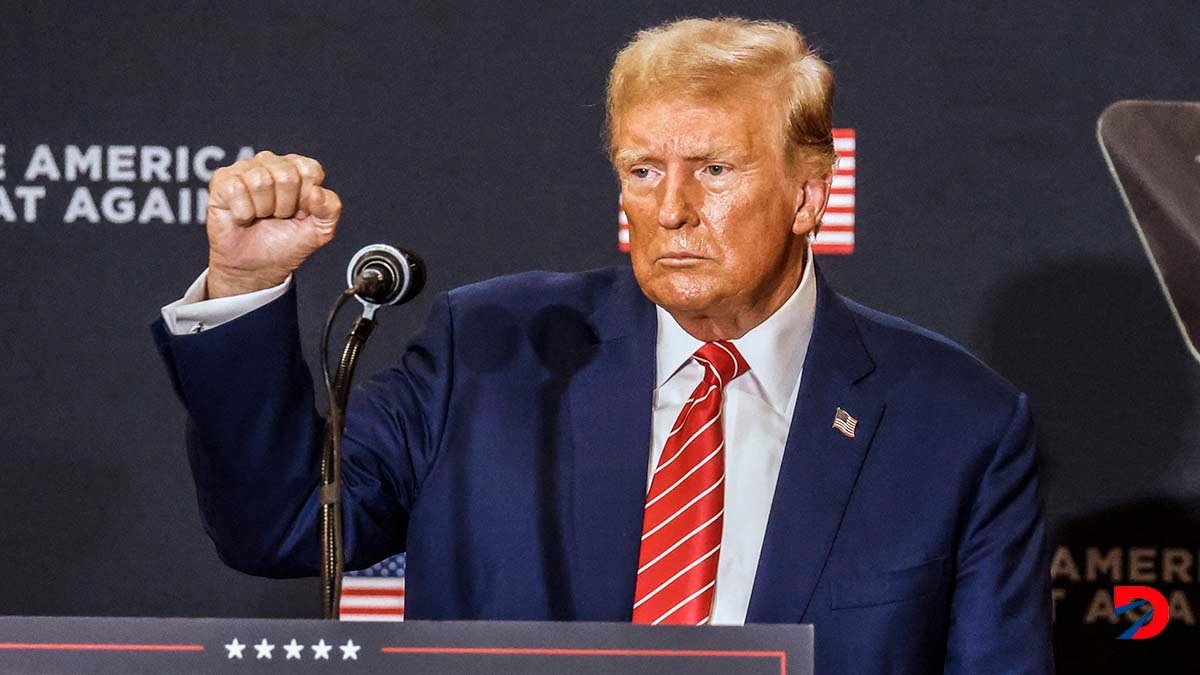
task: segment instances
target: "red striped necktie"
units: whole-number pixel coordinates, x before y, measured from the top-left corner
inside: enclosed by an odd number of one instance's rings
[[[698,625],[709,622],[715,588],[722,533],[725,476],[724,441],[721,419],[724,386],[750,368],[730,341],[707,342],[692,356],[704,369],[704,377],[683,407],[667,439],[652,477],[646,501],[633,613],[633,623]]]

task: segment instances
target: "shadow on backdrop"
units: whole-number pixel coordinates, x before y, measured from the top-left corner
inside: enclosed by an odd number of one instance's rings
[[[1200,462],[1200,448],[1188,447],[1188,427],[1197,410],[1197,369],[1175,326],[1153,275],[1143,267],[1121,259],[1081,259],[1055,263],[1014,278],[993,295],[985,331],[987,360],[1032,398],[1038,430],[1044,487],[1056,556],[1054,567],[1056,595],[1055,650],[1060,673],[1135,672],[1135,666],[1154,664],[1156,672],[1194,672],[1194,653],[1187,654],[1182,646],[1200,641],[1200,627],[1186,624],[1181,612],[1160,636],[1151,640],[1116,640],[1128,622],[1110,614],[1113,584],[1151,585],[1165,592],[1182,591],[1192,615],[1200,614],[1200,494],[1166,495],[1161,487],[1171,466],[1180,461]],[[1171,575],[1180,583],[1164,583],[1162,564],[1168,554],[1177,570],[1186,563],[1187,576]],[[1096,594],[1108,593],[1109,606]]]

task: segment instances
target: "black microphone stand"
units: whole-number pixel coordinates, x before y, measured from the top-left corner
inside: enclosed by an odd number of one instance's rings
[[[374,314],[381,306],[405,303],[417,295],[425,285],[424,264],[414,252],[376,243],[361,249],[352,259],[347,271],[348,289],[343,292],[330,310],[321,335],[320,353],[322,374],[329,401],[329,409],[321,458],[319,527],[322,583],[322,617],[334,620],[340,618],[340,598],[344,563],[341,503],[341,445],[345,424],[345,411],[357,360],[376,325]],[[337,314],[349,299],[357,296],[363,305],[363,313],[356,321],[347,336],[334,376],[330,377],[328,357],[329,334]]]
[[[345,425],[345,411],[351,384],[358,357],[377,324],[372,318],[373,312],[366,312],[355,321],[347,337],[332,380],[328,368],[328,336],[332,322],[344,303],[355,294],[356,288],[344,292],[331,310],[322,333],[321,355],[323,376],[329,397],[329,415],[327,419],[321,463],[320,538],[321,544],[322,600],[322,615],[324,619],[338,620],[340,613],[340,593],[344,565],[341,508],[341,440]]]

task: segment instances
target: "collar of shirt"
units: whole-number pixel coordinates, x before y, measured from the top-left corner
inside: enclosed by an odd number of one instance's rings
[[[801,282],[787,301],[766,320],[733,342],[750,366],[749,378],[757,392],[776,412],[787,417],[803,366],[813,328],[817,294],[810,245]],[[656,347],[656,391],[681,372],[703,343],[687,333],[665,309],[657,306],[658,333]],[[736,379],[732,386],[742,384],[746,377]]]

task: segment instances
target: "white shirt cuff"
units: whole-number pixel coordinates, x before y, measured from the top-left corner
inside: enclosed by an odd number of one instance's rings
[[[277,286],[244,294],[208,300],[206,285],[208,272],[206,268],[187,290],[182,298],[163,307],[160,312],[169,332],[175,335],[202,332],[238,318],[272,302],[286,293],[292,281],[291,275]]]

